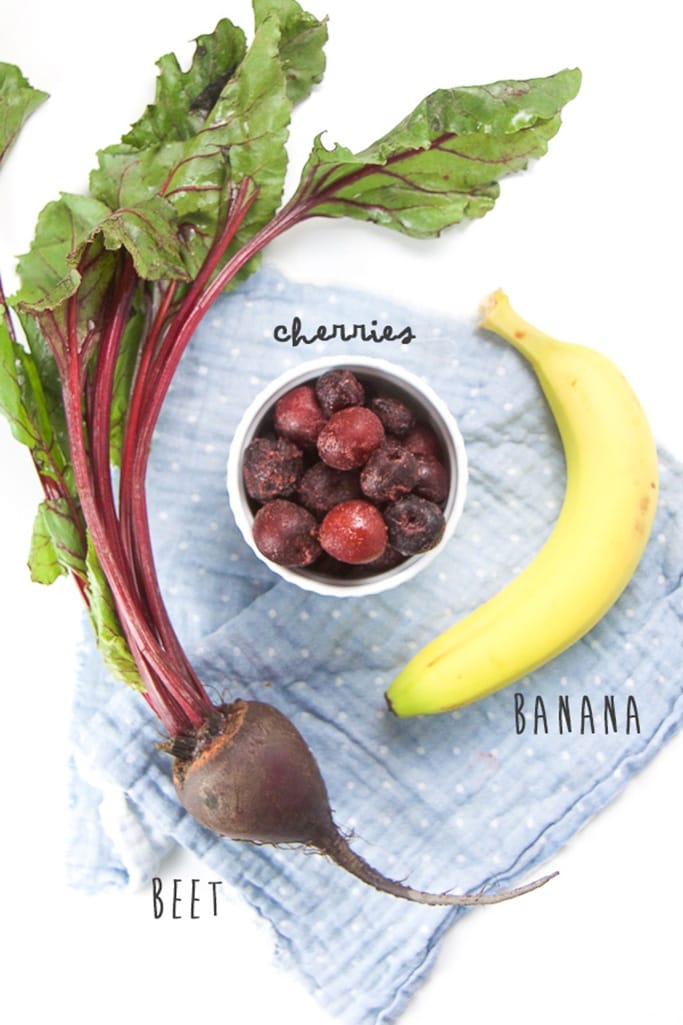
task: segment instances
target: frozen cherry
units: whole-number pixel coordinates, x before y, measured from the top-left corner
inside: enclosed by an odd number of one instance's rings
[[[416,419],[412,410],[403,402],[397,398],[386,396],[378,396],[370,400],[369,406],[380,418],[387,433],[403,438],[416,424]]]
[[[445,518],[439,506],[429,500],[410,493],[390,504],[384,511],[384,516],[388,529],[389,542],[402,554],[408,556],[419,554],[427,551],[436,546],[442,535],[445,527]]]
[[[324,414],[328,417],[343,408],[364,404],[365,392],[363,385],[355,375],[347,369],[339,369],[335,368],[324,373],[317,381],[315,385],[316,395],[320,406]]]
[[[287,497],[293,494],[297,483],[303,472],[303,455],[301,449],[288,440],[262,437],[255,437],[247,446],[244,453],[243,466],[244,485],[248,495],[256,501],[265,502],[277,497]]]
[[[419,423],[413,427],[403,439],[404,445],[417,456],[429,455],[439,459],[441,455],[441,447],[437,436],[432,427],[424,423]]]
[[[310,565],[333,578],[362,579],[394,568],[406,559],[435,547],[446,529],[443,510],[450,489],[450,473],[442,444],[433,425],[420,420],[410,400],[366,387],[351,369],[334,367],[307,383],[292,387],[273,404],[272,419],[265,430],[246,447],[243,462],[243,480],[247,494],[259,508],[252,527],[256,550],[277,564],[296,568]]]
[[[351,575],[357,578],[361,576],[373,575],[386,572],[396,567],[405,561],[405,557],[388,543],[387,543],[383,552],[379,557],[371,562],[355,568],[349,567],[347,575]]]
[[[300,567],[310,565],[322,553],[318,538],[318,525],[314,516],[300,505],[286,499],[276,499],[261,506],[255,516],[253,526],[253,537],[258,550],[271,561],[286,567]]]
[[[277,434],[303,447],[314,447],[320,432],[326,421],[317,399],[314,386],[309,384],[304,384],[291,389],[277,400],[274,410],[274,426]]]
[[[320,543],[325,551],[339,561],[354,565],[369,563],[379,558],[384,551],[387,540],[387,528],[382,516],[377,507],[362,499],[354,499],[339,504],[327,513],[320,526],[319,537]]]
[[[354,470],[336,470],[319,460],[304,472],[299,483],[297,494],[298,500],[316,516],[323,517],[335,504],[362,496],[358,471]]]
[[[360,481],[363,492],[367,497],[376,502],[392,501],[412,490],[418,479],[418,459],[396,439],[386,439],[384,443],[372,452],[361,472]]]
[[[365,407],[355,406],[342,409],[333,414],[319,433],[317,445],[320,458],[326,463],[336,469],[347,470],[362,466],[367,460],[371,452],[383,442],[385,436],[383,426],[377,415]]]
[[[444,502],[448,496],[450,483],[448,470],[441,461],[432,456],[425,455],[417,457],[417,483],[414,488],[416,494],[439,504]]]

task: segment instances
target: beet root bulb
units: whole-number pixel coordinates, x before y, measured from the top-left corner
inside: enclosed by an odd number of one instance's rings
[[[272,706],[263,702],[238,700],[227,706],[221,706],[196,734],[194,750],[189,759],[176,757],[173,769],[174,784],[181,802],[194,818],[211,830],[232,839],[274,844],[298,843],[316,847],[333,826],[328,807],[326,788],[316,762],[300,734],[289,720]]]
[[[325,783],[310,749],[291,721],[271,705],[262,702],[237,700],[231,704],[217,707],[196,734],[173,739],[164,748],[174,756],[173,779],[180,802],[195,819],[214,832],[232,839],[267,844],[299,844],[316,849],[372,888],[420,904],[463,906],[493,904],[527,893],[549,881],[550,875],[512,890],[464,895],[425,892],[385,877],[354,852],[333,821]]]

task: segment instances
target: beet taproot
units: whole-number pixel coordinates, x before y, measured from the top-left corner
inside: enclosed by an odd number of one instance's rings
[[[221,836],[262,844],[297,844],[316,849],[344,869],[377,890],[421,904],[459,906],[493,904],[527,893],[549,881],[550,875],[509,891],[463,895],[425,892],[385,877],[354,852],[334,822],[325,783],[312,752],[292,722],[273,706],[265,702],[237,700],[229,705],[217,706],[205,723],[195,733],[172,739],[164,748],[174,756],[173,779],[180,802],[198,822]]]

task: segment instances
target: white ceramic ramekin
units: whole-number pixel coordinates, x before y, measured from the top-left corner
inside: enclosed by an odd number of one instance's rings
[[[372,595],[391,589],[414,577],[436,558],[453,534],[463,509],[467,486],[467,459],[463,439],[454,417],[433,389],[414,374],[393,363],[379,358],[358,356],[338,356],[306,361],[278,377],[259,393],[244,412],[232,440],[227,465],[227,486],[230,505],[238,527],[246,542],[258,558],[282,578],[304,589],[328,596],[353,597]],[[444,507],[446,526],[440,542],[429,551],[409,558],[393,569],[364,578],[356,573],[348,579],[341,579],[311,567],[293,569],[278,565],[263,556],[254,543],[252,532],[254,509],[244,487],[242,471],[242,459],[245,448],[268,421],[276,400],[292,388],[312,381],[334,367],[350,369],[361,381],[380,386],[383,394],[400,398],[407,402],[421,421],[430,425],[439,438],[450,474],[450,491]]]

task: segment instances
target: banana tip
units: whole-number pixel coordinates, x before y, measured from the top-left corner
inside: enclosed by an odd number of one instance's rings
[[[388,709],[392,715],[397,716],[396,710],[395,709],[389,696],[388,692],[385,692],[385,701]]]
[[[477,326],[481,328],[487,326],[488,319],[498,306],[508,302],[507,294],[500,288],[492,292],[480,303],[479,312],[479,321]]]

